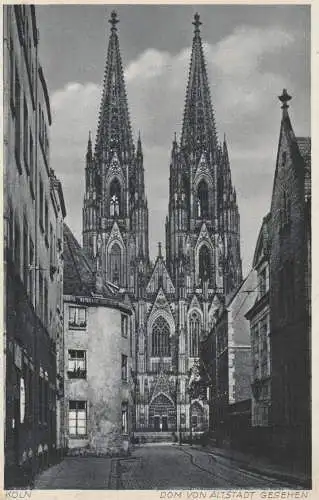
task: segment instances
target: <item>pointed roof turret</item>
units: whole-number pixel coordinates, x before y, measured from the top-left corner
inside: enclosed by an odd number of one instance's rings
[[[89,131],[89,136],[88,141],[87,152],[86,157],[88,162],[92,161],[93,156],[92,151],[92,144],[91,135],[91,131]]]
[[[143,158],[142,148],[141,139],[141,135],[139,130],[137,145],[137,154],[136,152],[137,158]]]
[[[207,74],[200,31],[200,15],[195,13],[193,25],[195,26],[192,47],[191,59],[189,73],[184,112],[181,141],[181,148],[187,151],[195,151],[198,158],[204,150],[211,153],[215,156],[217,153],[217,140],[214,115],[211,100]]]
[[[107,53],[101,102],[100,107],[95,150],[96,158],[110,160],[116,151],[120,161],[124,161],[130,159],[134,153],[134,149],[128,108],[123,69],[119,45],[117,26],[119,21],[115,11],[113,11],[110,18],[111,30]]]

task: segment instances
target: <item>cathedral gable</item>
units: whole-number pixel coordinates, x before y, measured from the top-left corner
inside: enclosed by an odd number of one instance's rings
[[[122,185],[125,183],[125,174],[120,163],[118,156],[116,152],[115,151],[106,173],[106,183],[109,183],[111,179],[115,177],[119,180]]]
[[[107,246],[110,246],[113,241],[116,241],[120,243],[123,249],[125,246],[125,244],[120,230],[118,225],[116,221],[115,221],[112,227],[109,237],[107,241]]]
[[[202,308],[197,296],[194,294],[191,301],[189,306],[189,310],[193,309],[197,309],[201,311],[202,313]]]
[[[147,293],[156,293],[159,287],[162,287],[166,293],[174,293],[175,289],[166,267],[164,262],[162,258],[158,258],[155,265],[150,279],[146,289]]]
[[[201,229],[196,243],[196,247],[197,247],[204,241],[208,242],[212,248],[213,244],[213,243],[209,235],[207,228],[206,223],[204,222],[201,227]]]
[[[159,311],[168,313],[171,317],[173,320],[172,311],[170,305],[164,292],[162,288],[160,288],[158,292],[157,296],[153,305],[151,308],[150,312],[150,316],[152,316]]]
[[[202,153],[202,155],[195,172],[194,179],[194,184],[196,185],[199,181],[201,179],[204,177],[210,184],[211,182],[211,173],[208,166],[205,153]]]
[[[163,370],[162,369],[157,379],[156,384],[154,388],[153,394],[151,395],[150,404],[155,400],[155,398],[162,394],[170,399],[173,403],[174,404],[171,393],[169,376],[163,372]]]

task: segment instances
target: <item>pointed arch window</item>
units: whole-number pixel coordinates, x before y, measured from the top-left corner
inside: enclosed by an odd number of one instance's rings
[[[194,311],[191,315],[190,318],[190,351],[190,356],[193,357],[198,357],[199,355],[199,350],[200,328],[200,317],[198,313]]]
[[[200,247],[198,258],[199,260],[199,276],[200,280],[205,280],[210,277],[211,258],[209,248],[205,244]]]
[[[121,280],[121,249],[118,243],[114,243],[111,248],[109,255],[109,264],[110,262],[109,268],[111,281],[116,284],[120,282]]]
[[[120,183],[118,179],[114,179],[111,183],[110,188],[110,216],[112,217],[119,216],[121,213],[121,188]]]
[[[286,190],[283,191],[282,199],[281,220],[281,228],[283,228],[289,225],[291,220],[291,204],[290,197]]]
[[[203,217],[207,217],[208,215],[208,188],[207,184],[205,180],[201,180],[198,186],[197,191],[197,217],[201,218]]]
[[[152,329],[152,356],[157,357],[166,357],[170,356],[170,330],[168,322],[161,315],[155,322]]]
[[[189,184],[187,176],[184,174],[183,173],[182,180],[182,191],[184,195],[183,198],[184,199],[187,201],[188,200],[189,192]]]

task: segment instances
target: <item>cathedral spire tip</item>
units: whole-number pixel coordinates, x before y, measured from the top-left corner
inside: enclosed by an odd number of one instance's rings
[[[158,242],[158,257],[160,257],[161,259],[162,255],[162,251],[161,242]]]
[[[119,20],[117,16],[117,13],[114,9],[111,13],[111,16],[108,22],[111,24],[111,29],[112,31],[116,31],[117,30],[116,26],[119,22]]]
[[[279,96],[278,97],[281,102],[282,102],[282,106],[281,107],[283,110],[288,109],[289,105],[287,104],[292,98],[288,93],[286,89],[283,89],[283,91],[281,95]]]
[[[202,24],[202,22],[200,20],[200,15],[197,13],[195,13],[194,18],[194,20],[192,24],[195,26],[195,30],[194,31],[195,33],[199,33],[200,31],[200,27]]]

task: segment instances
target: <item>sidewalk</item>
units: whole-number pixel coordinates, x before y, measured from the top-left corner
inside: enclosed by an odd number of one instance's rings
[[[62,462],[44,471],[35,478],[34,485],[34,489],[105,489],[109,487],[109,481],[111,480],[112,462],[112,458],[92,457],[66,457]]]
[[[291,465],[275,464],[269,459],[265,457],[259,457],[246,453],[241,452],[237,450],[220,448],[209,445],[202,447],[196,445],[193,446],[212,455],[216,455],[235,461],[237,465],[249,471],[292,483],[307,489],[311,489],[311,482],[310,477],[305,474],[297,462]]]

